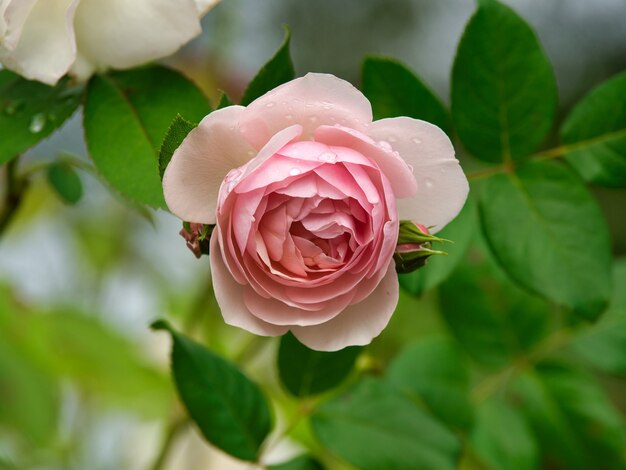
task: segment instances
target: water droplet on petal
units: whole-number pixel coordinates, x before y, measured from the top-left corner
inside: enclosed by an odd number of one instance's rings
[[[410,140],[415,144],[421,144],[422,141],[419,138],[415,137]]]
[[[377,143],[378,147],[387,152],[391,152],[393,149],[390,143],[386,141],[382,140]]]
[[[293,167],[289,172],[290,175],[292,176],[296,176],[300,174],[301,172],[302,171],[298,168]]]
[[[333,108],[334,108],[334,104],[329,102],[323,102],[322,105],[323,109],[329,110]]]
[[[317,157],[319,161],[325,162],[328,163],[336,163],[337,159],[337,155],[335,153],[331,152],[324,152]]]
[[[291,114],[287,114],[286,113],[285,118],[289,120],[293,119],[293,115]]]
[[[270,108],[276,105],[275,104],[274,102],[268,102],[266,105],[267,108]]]
[[[407,165],[407,166],[412,173],[414,172],[414,167],[412,165],[408,164]]]
[[[423,181],[424,186],[428,189],[432,189],[434,185],[434,184],[433,180],[429,178],[425,178]]]
[[[38,133],[42,131],[46,124],[46,117],[44,114],[40,113],[32,117],[29,127],[29,131],[32,133]]]
[[[248,150],[250,151],[247,151],[247,155],[251,157],[252,156],[256,153],[252,150]]]

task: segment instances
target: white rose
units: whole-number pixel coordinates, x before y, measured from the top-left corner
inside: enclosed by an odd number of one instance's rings
[[[68,72],[84,80],[95,71],[108,68],[124,69],[145,63],[171,54],[201,32],[200,18],[220,0],[0,0],[0,63],[27,78],[53,84]]]

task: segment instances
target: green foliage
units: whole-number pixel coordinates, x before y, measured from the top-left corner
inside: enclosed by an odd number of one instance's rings
[[[437,233],[438,237],[454,242],[445,245],[446,256],[436,256],[429,258],[425,269],[419,269],[409,274],[399,275],[399,281],[401,286],[412,294],[418,296],[435,287],[448,278],[452,272],[461,261],[466,253],[475,230],[477,216],[473,201],[469,197],[463,209],[456,218],[441,231]]]
[[[582,176],[585,180],[602,185],[620,187],[626,186],[626,73],[622,73],[600,85],[579,102],[568,117],[561,129],[561,137],[565,147],[565,155],[567,159]]]
[[[539,468],[539,451],[537,442],[525,418],[518,408],[511,406],[497,398],[493,398],[477,406],[476,424],[470,436],[470,442],[473,450],[483,462],[487,464],[490,470],[506,470],[510,469],[523,470],[531,470]]]
[[[346,378],[352,369],[362,347],[350,347],[334,352],[322,352],[312,350],[300,343],[291,333],[286,333],[281,339],[278,355],[278,368],[281,381],[287,390],[295,396],[302,397],[318,394],[336,386]]]
[[[28,81],[7,70],[0,70],[0,165],[24,152],[59,128],[75,111],[80,103],[83,89],[79,86],[72,85],[69,79],[63,79],[54,88],[35,81]]]
[[[259,448],[271,429],[271,421],[270,412],[264,396],[258,386],[249,380],[237,367],[190,339],[176,332],[164,320],[153,323],[153,329],[161,329],[169,331],[172,337],[172,372],[178,392],[189,414],[207,440],[224,451],[242,460],[257,461]]]
[[[577,470],[596,468],[600,461],[603,469],[622,469],[626,464],[626,428],[620,415],[591,376],[583,371],[561,364],[547,363],[520,377],[515,384],[515,396],[530,419],[546,461],[555,461],[560,463],[562,468]]]
[[[524,166],[514,173],[492,176],[482,189],[479,206],[482,225],[487,240],[503,269],[520,284],[558,303],[574,309],[585,318],[594,319],[604,310],[610,298],[611,288],[610,274],[611,268],[610,242],[606,222],[599,208],[588,191],[576,175],[563,166],[553,162],[534,162]]]
[[[170,161],[175,151],[182,143],[185,138],[197,125],[184,119],[179,113],[171,123],[161,145],[159,153],[159,170],[161,178],[162,178],[166,168]]]
[[[308,455],[301,455],[287,462],[280,464],[274,465],[270,465],[268,470],[324,470],[322,465],[315,459]]]
[[[437,125],[450,136],[452,131],[449,114],[440,100],[427,86],[404,65],[392,59],[375,57],[367,57],[363,64],[362,73],[362,91],[372,104],[374,119],[378,119],[401,116],[406,116],[427,121]]]
[[[482,249],[474,248],[465,262],[441,288],[439,297],[442,317],[461,347],[478,363],[489,368],[502,367],[533,347],[545,335],[549,320],[548,305],[512,284],[500,271]]]
[[[402,394],[383,382],[370,378],[366,378],[360,382],[348,393],[324,404],[317,408],[312,417],[313,432],[322,444],[331,451],[362,470],[376,470],[384,468],[403,468],[454,469],[459,451],[459,444],[455,436],[428,413]]]
[[[433,413],[441,420],[451,426],[467,430],[472,425],[473,417],[473,411],[469,399],[469,375],[467,367],[454,342],[443,338],[427,338],[410,345],[394,358],[387,371],[387,380],[401,389],[422,399]]]
[[[293,64],[291,60],[289,48],[290,42],[290,33],[287,28],[283,43],[275,54],[261,69],[249,84],[244,93],[240,104],[245,106],[249,104],[257,98],[280,85],[291,80],[295,77],[295,72]]]
[[[160,208],[165,207],[159,175],[159,149],[172,121],[178,114],[196,122],[210,112],[208,100],[196,86],[178,72],[159,66],[95,76],[88,82],[83,121],[88,150],[102,176],[113,188],[132,201]]]
[[[592,327],[584,330],[576,336],[571,346],[575,353],[597,368],[609,373],[626,376],[626,288],[626,260],[621,260],[614,266],[613,299],[609,308],[599,321]]]
[[[451,96],[453,120],[458,134],[466,148],[476,157],[488,161],[502,161],[519,160],[529,155],[545,138],[551,127],[556,108],[557,90],[552,68],[532,30],[519,16],[508,7],[494,0],[480,3],[479,7],[467,26],[459,44],[453,67]]]
[[[219,100],[218,105],[216,109],[220,109],[231,106],[234,104],[225,92],[222,92],[222,93]]]
[[[59,161],[50,165],[47,170],[47,177],[48,181],[55,191],[64,202],[71,205],[75,204],[81,199],[83,192],[82,184],[80,178],[71,165],[65,162]]]

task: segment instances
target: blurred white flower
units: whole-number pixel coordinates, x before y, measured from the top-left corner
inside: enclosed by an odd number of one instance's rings
[[[200,18],[220,0],[0,0],[0,63],[27,78],[54,85],[67,72],[83,79],[89,77],[94,71],[109,68],[124,69],[145,63],[171,54],[201,32]]]

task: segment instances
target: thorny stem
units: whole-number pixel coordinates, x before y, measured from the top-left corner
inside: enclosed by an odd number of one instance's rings
[[[27,186],[26,180],[17,178],[17,170],[18,158],[16,157],[8,162],[6,165],[6,190],[4,196],[4,203],[0,215],[0,235],[2,235],[9,225],[14,216],[17,212],[22,201],[23,195]]]

